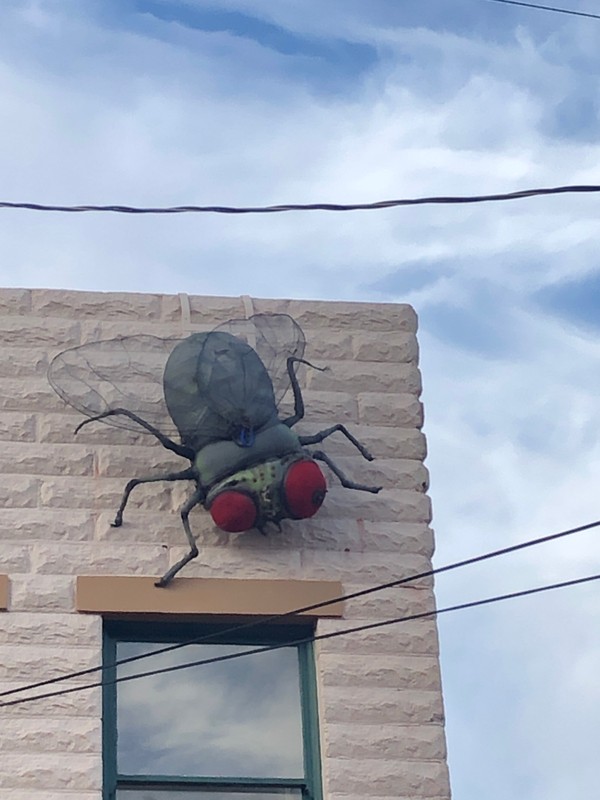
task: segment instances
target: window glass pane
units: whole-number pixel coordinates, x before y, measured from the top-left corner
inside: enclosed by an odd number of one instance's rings
[[[303,761],[298,656],[295,648],[287,647],[234,660],[201,666],[117,684],[117,752],[118,772],[123,775],[303,778]],[[118,671],[119,676],[189,662],[249,649],[248,645],[191,645],[144,662],[124,665]],[[117,658],[121,659],[160,648],[162,644],[120,642],[117,646]],[[147,798],[170,800],[171,794],[161,794],[150,794]],[[136,789],[135,800],[147,800]],[[225,800],[227,795],[217,794],[219,800]],[[210,797],[204,792],[202,800]]]

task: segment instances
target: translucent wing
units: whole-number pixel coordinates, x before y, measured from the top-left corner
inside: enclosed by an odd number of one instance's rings
[[[179,343],[172,352],[166,364],[164,375],[164,391],[167,407],[178,428],[183,443],[196,451],[213,441],[230,439],[247,446],[252,443],[255,433],[277,422],[277,412],[271,379],[263,363],[253,348],[241,339],[224,330],[218,330],[207,333],[196,333]]]
[[[272,381],[276,404],[279,405],[291,385],[287,367],[287,357],[303,358],[306,341],[302,329],[292,317],[286,314],[257,314],[247,319],[232,320],[217,327],[216,331],[226,331],[245,341],[256,351],[264,365]]]
[[[90,343],[67,350],[55,357],[47,371],[50,384],[64,401],[90,418],[111,409],[123,408],[137,415],[169,437],[179,434],[183,442],[198,450],[209,442],[240,437],[240,431],[255,431],[277,421],[277,407],[290,386],[287,362],[288,357],[302,358],[305,345],[304,333],[290,316],[283,314],[258,314],[246,320],[230,320],[209,333],[195,333],[185,339],[137,335]],[[142,432],[140,426],[126,416],[110,416],[101,421],[114,426]]]
[[[168,436],[176,435],[176,428],[170,417],[165,403],[163,389],[163,375],[167,358],[181,339],[168,339],[145,335],[138,335],[88,343],[62,352],[53,359],[48,369],[48,378],[52,387],[64,401],[88,417],[93,417],[109,409],[120,407],[135,413]],[[124,416],[114,416],[101,420],[113,426],[143,432],[139,425]]]

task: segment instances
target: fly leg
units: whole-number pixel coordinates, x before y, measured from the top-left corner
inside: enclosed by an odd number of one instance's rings
[[[296,374],[293,367],[294,363],[301,363],[319,371],[326,371],[326,368],[320,368],[305,360],[297,357],[290,356],[287,360],[287,370],[293,392],[294,400],[294,415],[282,421],[284,425],[290,428],[303,418],[305,413],[303,398]]]
[[[111,416],[115,416],[119,415],[127,417],[138,424],[150,433],[153,434],[164,447],[180,456],[188,459],[194,461],[194,452],[189,448],[178,444],[162,433],[154,426],[144,420],[133,412],[123,408],[115,408],[108,410],[81,422],[75,430],[75,435],[86,425],[92,422],[101,420]]]
[[[359,451],[366,460],[371,461],[375,458],[371,454],[346,428],[343,424],[337,424],[316,434],[308,436],[299,436],[300,445],[308,445],[322,442],[326,438],[338,431],[342,433]]]
[[[111,525],[113,527],[120,527],[122,524],[124,511],[131,493],[136,486],[143,483],[149,483],[163,481],[194,480],[195,476],[193,469],[190,468],[183,471],[174,473],[167,473],[162,475],[138,478],[133,479],[128,482],[124,490],[121,502],[114,521]]]
[[[357,483],[347,478],[338,466],[333,462],[329,456],[322,451],[316,451],[309,454],[316,460],[320,460],[327,464],[332,471],[338,478],[341,484],[346,488],[370,492],[376,494],[383,488],[381,487],[374,487],[363,484]]]
[[[190,512],[193,508],[204,500],[205,496],[205,491],[198,486],[192,495],[181,508],[180,512],[184,529],[190,546],[190,551],[164,574],[159,580],[155,582],[155,586],[161,588],[166,587],[172,579],[185,565],[198,556],[199,552],[196,544],[196,540],[191,530],[188,517]]]

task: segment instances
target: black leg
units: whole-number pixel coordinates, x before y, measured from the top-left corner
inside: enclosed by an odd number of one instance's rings
[[[163,575],[155,584],[155,586],[162,588],[167,586],[172,579],[185,565],[198,556],[198,550],[195,538],[191,530],[188,517],[190,512],[193,508],[204,500],[205,496],[205,492],[202,488],[197,487],[193,494],[182,507],[180,512],[184,528],[190,547],[190,551]]]
[[[293,392],[294,400],[294,415],[282,421],[284,425],[291,428],[295,424],[304,417],[305,411],[303,399],[301,391],[293,365],[296,363],[301,363],[320,371],[325,371],[325,368],[318,367],[303,359],[290,356],[287,360],[287,370]]]
[[[75,430],[76,435],[83,427],[91,422],[102,420],[108,417],[120,415],[125,416],[138,424],[150,433],[153,434],[164,447],[180,456],[188,459],[193,462],[195,454],[192,449],[176,443],[162,433],[154,426],[144,420],[134,413],[126,409],[120,408],[116,408],[108,410],[86,420],[79,424]]]
[[[357,483],[348,479],[335,463],[331,460],[329,456],[322,451],[317,451],[309,453],[314,459],[322,461],[328,465],[332,471],[338,478],[343,486],[346,488],[365,491],[376,494],[383,488],[381,487],[373,487],[363,484]]]
[[[123,513],[128,501],[130,495],[133,489],[139,484],[166,481],[193,480],[196,476],[191,468],[181,472],[173,473],[167,473],[162,475],[145,477],[133,479],[128,482],[125,488],[120,505],[113,523],[111,527],[119,527],[122,525]]]
[[[343,424],[337,424],[329,428],[311,436],[303,436],[299,437],[300,445],[308,445],[322,442],[326,438],[336,432],[340,432],[356,447],[366,460],[372,461],[374,458],[370,453],[346,428]]]

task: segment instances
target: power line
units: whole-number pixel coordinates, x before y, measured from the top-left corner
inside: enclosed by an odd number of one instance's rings
[[[497,2],[510,5],[518,6],[535,9],[576,16],[594,19],[600,19],[600,15],[596,14],[557,7],[554,7],[526,2],[522,2],[518,0],[488,0],[488,2]]]
[[[319,203],[305,204],[285,204],[266,206],[239,207],[235,206],[199,206],[191,205],[168,207],[138,207],[122,205],[82,205],[74,206],[50,205],[35,203],[0,202],[0,209],[14,209],[71,213],[98,212],[106,212],[142,215],[149,214],[214,213],[233,215],[275,213],[294,211],[336,211],[379,210],[405,206],[411,206],[431,204],[467,204],[522,199],[540,196],[574,193],[600,193],[600,185],[564,185],[560,186],[522,190],[512,192],[470,196],[438,196],[411,198],[352,204]]]
[[[51,698],[89,689],[111,685],[196,667],[223,662],[287,647],[294,646],[384,627],[395,624],[434,617],[450,612],[488,605],[506,600],[529,596],[561,588],[565,588],[600,580],[600,573],[585,577],[491,597],[434,610],[367,624],[355,627],[255,648],[240,652],[227,654],[143,672],[95,682],[0,703],[0,708],[18,705],[39,700]]]
[[[114,667],[170,652],[191,645],[205,643],[214,639],[226,637],[239,632],[276,622],[340,602],[361,597],[380,591],[401,586],[408,583],[440,574],[546,543],[577,533],[600,527],[600,520],[541,537],[532,539],[473,557],[389,582],[327,600],[249,622],[174,644],[145,653],[118,660],[108,667]],[[106,668],[103,664],[97,666],[29,684],[25,686],[0,692],[0,698],[95,673]]]

